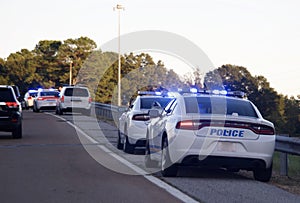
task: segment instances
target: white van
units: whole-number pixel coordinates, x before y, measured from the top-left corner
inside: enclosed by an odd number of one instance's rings
[[[66,86],[62,88],[59,99],[58,100],[56,106],[56,114],[62,115],[65,112],[79,112],[83,113],[87,115],[90,115],[91,111],[91,103],[92,101],[90,93],[87,87],[75,86]]]

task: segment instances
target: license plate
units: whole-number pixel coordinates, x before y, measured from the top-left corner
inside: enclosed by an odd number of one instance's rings
[[[52,102],[53,103],[49,102],[51,103],[47,103],[44,105],[49,106],[56,106],[56,103]]]
[[[236,143],[224,142],[218,142],[218,143],[217,147],[218,151],[233,152],[236,152]]]

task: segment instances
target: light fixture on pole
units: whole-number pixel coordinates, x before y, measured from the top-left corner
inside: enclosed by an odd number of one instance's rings
[[[118,11],[118,106],[121,106],[121,63],[120,46],[120,11],[126,9],[121,5],[117,4],[113,9]]]

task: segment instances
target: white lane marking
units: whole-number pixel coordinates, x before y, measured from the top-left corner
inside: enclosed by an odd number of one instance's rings
[[[143,175],[143,177],[157,186],[165,190],[172,195],[182,201],[188,203],[198,203],[198,201],[197,201],[186,194],[175,188],[163,181],[149,174],[150,175]],[[127,160],[120,156],[114,153],[106,147],[103,145],[97,145],[100,149],[106,152],[113,157],[122,163],[136,172],[140,174],[147,174],[147,172],[142,169],[131,163]],[[62,117],[49,113],[46,112],[45,114],[51,115],[64,121],[77,130],[89,140],[93,143],[95,144],[99,143],[99,142],[87,134],[85,132],[75,125]]]

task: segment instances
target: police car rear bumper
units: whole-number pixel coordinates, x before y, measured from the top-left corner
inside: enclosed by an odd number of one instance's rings
[[[226,163],[238,166],[238,161],[232,161],[235,160],[240,160],[242,164],[241,164],[240,168],[246,168],[254,165],[261,164],[267,167],[271,166],[274,151],[275,147],[275,135],[260,135],[257,139],[253,140],[239,139],[234,139],[199,137],[196,136],[187,131],[179,131],[179,134],[169,141],[169,149],[170,157],[173,163],[188,164],[194,165],[195,164],[203,164],[205,159],[211,159],[214,157],[219,157],[218,160],[222,160],[222,164]],[[211,162],[205,163],[207,164]]]
[[[131,125],[129,127],[128,125],[127,137],[128,135],[128,140],[130,144],[140,145],[144,145],[146,141],[146,138],[147,126],[144,121],[132,121]]]

